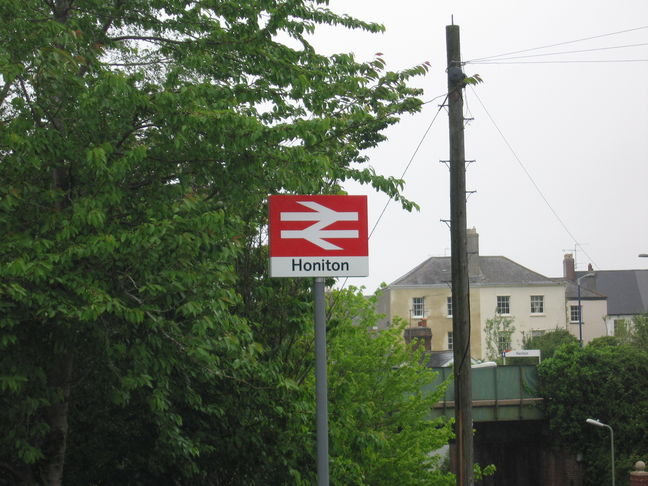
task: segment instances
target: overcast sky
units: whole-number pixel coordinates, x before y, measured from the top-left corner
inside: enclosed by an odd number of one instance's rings
[[[358,59],[368,60],[381,51],[391,71],[430,61],[430,73],[416,83],[425,90],[425,101],[446,94],[446,56],[445,27],[452,21],[461,28],[462,60],[490,58],[498,64],[467,63],[463,69],[467,75],[479,74],[485,83],[465,91],[466,117],[472,118],[465,131],[466,159],[477,161],[467,168],[467,191],[477,191],[468,198],[467,211],[468,226],[478,229],[481,255],[501,255],[549,277],[561,276],[563,254],[576,251],[577,270],[584,270],[590,262],[596,270],[648,268],[648,258],[638,258],[638,253],[648,253],[648,0],[546,0],[541,2],[517,0],[399,0],[330,0],[332,10],[385,24],[386,34],[350,33],[320,29],[313,40],[323,53],[354,52]],[[407,118],[388,132],[389,139],[371,153],[371,164],[379,173],[400,177],[422,139],[423,143],[406,173],[404,194],[421,205],[421,212],[407,213],[392,201],[370,239],[370,278],[350,278],[348,283],[373,290],[382,282],[390,283],[430,256],[450,256],[450,228],[440,220],[449,219],[449,176],[447,167],[439,161],[448,159],[448,115],[444,109],[432,124],[443,97],[427,103],[421,113]],[[370,231],[388,200],[364,186],[348,186],[349,194],[368,194]],[[538,56],[566,51],[585,51],[559,55]],[[535,50],[507,55],[502,54],[531,49]],[[536,57],[503,59],[527,55]]]

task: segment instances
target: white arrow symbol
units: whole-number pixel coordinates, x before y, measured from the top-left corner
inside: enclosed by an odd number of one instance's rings
[[[359,230],[323,230],[328,226],[338,221],[358,221],[358,212],[337,212],[331,209],[313,201],[298,201],[298,203],[315,211],[316,212],[280,212],[280,221],[315,221],[317,222],[301,230],[281,230],[281,238],[286,239],[304,239],[326,250],[341,250],[343,249],[325,240],[325,238],[334,238],[357,239],[359,236]]]

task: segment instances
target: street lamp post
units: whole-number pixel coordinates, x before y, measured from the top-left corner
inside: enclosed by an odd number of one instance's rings
[[[599,421],[594,419],[588,418],[585,423],[599,427],[603,427],[609,429],[610,433],[611,455],[611,460],[612,482],[612,486],[616,485],[615,484],[615,480],[614,447],[614,440],[613,431],[612,427]]]
[[[580,347],[583,347],[582,318],[581,292],[581,280],[587,277],[594,276],[594,273],[589,273],[577,278],[578,303],[579,325],[579,343]]]

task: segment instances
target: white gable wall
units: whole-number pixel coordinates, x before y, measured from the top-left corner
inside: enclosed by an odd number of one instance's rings
[[[507,317],[513,318],[513,324],[515,331],[512,337],[512,349],[521,349],[524,337],[530,337],[533,331],[550,331],[558,328],[567,329],[567,319],[565,313],[565,287],[561,285],[542,286],[544,285],[528,286],[522,285],[518,286],[505,286],[479,287],[479,293],[474,293],[479,296],[481,316],[481,334],[483,354],[482,358],[486,358],[487,347],[486,342],[486,320],[494,318],[497,304],[497,296],[509,296],[510,306],[510,313]],[[537,296],[541,294],[544,298],[544,312],[539,314],[531,314],[531,295]]]

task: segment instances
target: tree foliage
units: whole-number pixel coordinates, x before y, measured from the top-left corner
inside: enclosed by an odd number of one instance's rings
[[[576,337],[571,334],[567,329],[556,329],[544,333],[538,336],[530,337],[528,339],[524,339],[523,346],[524,349],[538,349],[541,353],[541,359],[547,359],[552,357],[561,345],[569,343],[577,343],[578,341]]]
[[[627,477],[627,472],[637,460],[644,458],[648,445],[648,354],[645,349],[625,345],[605,346],[599,345],[580,348],[575,342],[560,347],[552,358],[545,360],[539,365],[540,391],[544,398],[551,431],[556,443],[570,451],[583,453],[586,469],[586,484],[600,484],[601,478],[608,477],[610,456],[609,434],[603,429],[586,424],[586,418],[594,418],[611,426],[614,430],[617,480]]]
[[[330,359],[329,394],[331,425],[331,468],[332,484],[345,485],[453,485],[455,477],[441,469],[441,455],[431,454],[448,443],[452,434],[450,423],[441,418],[430,420],[430,408],[443,396],[444,388],[431,389],[430,384],[434,377],[421,358],[422,351],[414,352],[405,345],[403,338],[404,322],[382,331],[376,331],[375,297],[366,300],[355,288],[334,292],[331,297],[334,313],[329,325],[330,345]]]
[[[615,336],[620,344],[626,344],[637,348],[644,349],[648,348],[648,313],[636,315],[629,319],[623,319],[619,322],[615,322]]]
[[[629,345],[630,344],[640,349],[644,349],[644,350],[648,348],[648,313],[633,316],[630,339]]]
[[[306,40],[320,23],[377,32],[383,27],[330,12],[324,0],[7,0],[0,3],[0,404],[0,468],[17,483],[70,484],[155,484],[187,480],[194,484],[288,484],[298,472],[313,469],[306,459],[309,397],[302,386],[308,373],[308,288],[301,282],[269,281],[265,269],[265,197],[276,192],[310,193],[338,192],[342,181],[353,178],[395,197],[408,209],[414,205],[399,196],[402,181],[380,176],[364,165],[363,151],[385,139],[382,130],[422,105],[407,80],[426,71],[426,65],[398,73],[386,71],[382,57],[360,63],[351,54],[320,56]]]
[[[488,360],[496,361],[501,364],[503,360],[502,355],[504,352],[511,349],[512,341],[512,337],[515,331],[514,318],[506,316],[496,313],[493,317],[486,320],[484,331],[486,347],[486,355]]]

